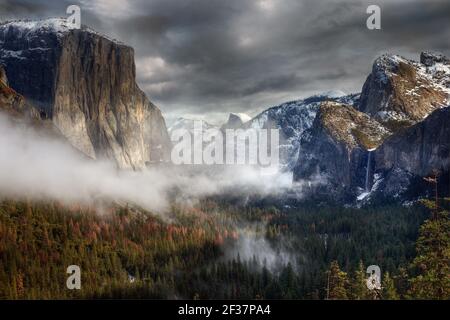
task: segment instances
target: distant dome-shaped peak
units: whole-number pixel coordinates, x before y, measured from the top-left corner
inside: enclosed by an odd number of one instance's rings
[[[229,118],[230,119],[236,118],[238,119],[243,123],[245,123],[251,120],[252,118],[248,115],[244,113],[230,113]]]

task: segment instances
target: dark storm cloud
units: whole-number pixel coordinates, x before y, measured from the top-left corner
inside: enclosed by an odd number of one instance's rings
[[[356,92],[360,90],[375,58],[384,52],[397,53],[416,60],[421,50],[436,50],[450,55],[450,2],[446,0],[346,1],[286,0],[158,0],[144,1],[96,0],[79,2],[82,9],[83,22],[134,47],[136,54],[138,80],[141,86],[169,117],[182,114],[225,118],[225,114],[230,111],[247,112],[252,115],[271,105],[324,91],[339,89],[349,92]],[[64,7],[77,1],[0,1],[1,17],[36,17],[64,15]],[[382,13],[382,31],[369,31],[366,27],[366,9],[369,4],[381,5]]]
[[[0,1],[0,13],[2,14],[2,18],[12,17],[16,16],[20,16],[24,14],[30,14],[32,15],[41,12],[45,12],[47,9],[45,4],[38,3],[34,3],[18,1]]]

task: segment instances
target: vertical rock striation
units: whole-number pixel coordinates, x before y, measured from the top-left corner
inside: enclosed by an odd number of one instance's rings
[[[5,66],[10,86],[20,93],[40,111],[41,117],[50,119],[74,147],[94,159],[111,159],[121,168],[140,169],[153,162],[168,161],[170,153],[170,141],[164,120],[159,109],[147,99],[136,83],[136,73],[133,48],[107,38],[85,27],[79,30],[73,30],[64,19],[50,19],[38,21],[14,21],[0,25],[0,60]]]

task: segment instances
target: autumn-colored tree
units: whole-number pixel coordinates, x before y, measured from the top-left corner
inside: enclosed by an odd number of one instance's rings
[[[348,278],[346,273],[341,270],[337,261],[333,261],[330,266],[328,273],[327,296],[328,299],[337,300],[343,300],[348,299],[347,289],[349,282]]]

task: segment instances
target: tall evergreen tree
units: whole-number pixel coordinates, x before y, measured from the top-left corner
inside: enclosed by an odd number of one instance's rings
[[[351,299],[356,300],[361,300],[368,299],[368,291],[366,281],[366,274],[364,265],[362,261],[360,261],[358,265],[358,267],[354,273],[354,277],[351,279],[350,286],[350,293],[349,295]]]
[[[341,270],[337,261],[333,261],[330,266],[328,273],[327,297],[328,299],[337,300],[343,300],[348,299],[347,289],[349,282],[348,278],[346,273]]]
[[[399,296],[395,287],[394,281],[393,280],[390,276],[389,272],[386,272],[383,277],[382,284],[382,299],[387,300],[398,300]]]
[[[436,208],[433,217],[425,222],[420,228],[419,237],[416,244],[417,255],[412,264],[413,271],[417,272],[410,282],[410,294],[413,298],[424,299],[450,299],[450,228],[449,213],[446,211],[439,211]],[[428,201],[424,203],[430,208],[435,208],[435,205]]]

